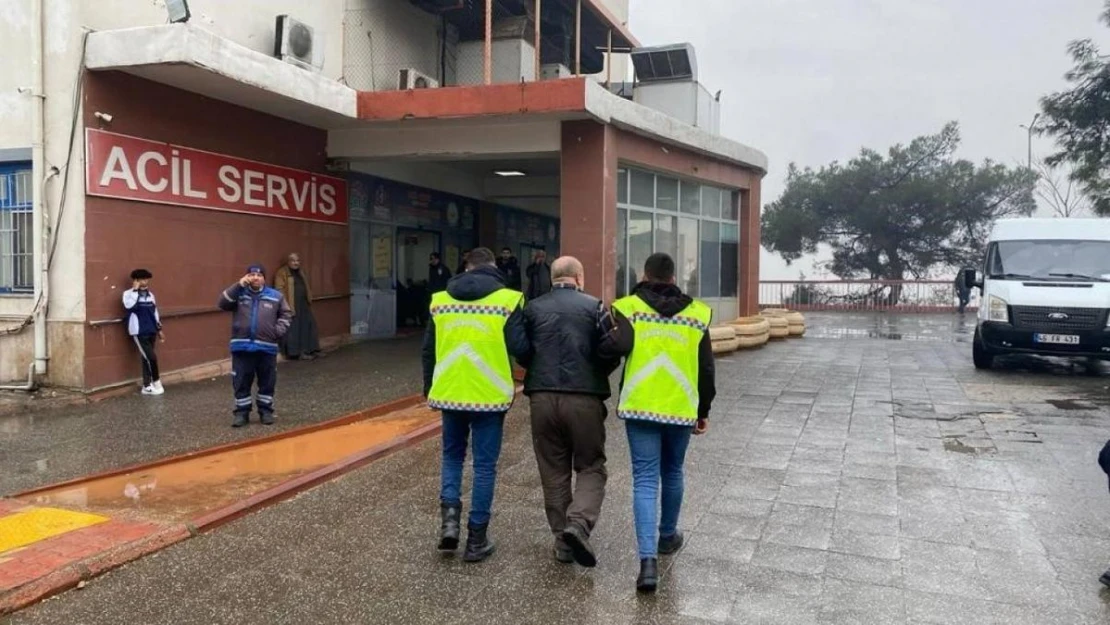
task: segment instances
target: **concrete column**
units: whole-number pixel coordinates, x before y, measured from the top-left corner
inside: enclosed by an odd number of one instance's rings
[[[740,204],[739,219],[741,231],[739,261],[740,266],[739,303],[740,316],[748,316],[757,314],[759,310],[760,250],[760,220],[761,214],[760,191],[761,181],[754,175],[750,190],[736,194]]]
[[[562,123],[560,201],[560,244],[562,254],[574,256],[582,262],[585,270],[587,292],[608,302],[614,300],[616,283],[616,238],[617,230],[616,205],[617,155],[614,130],[610,127],[593,121],[570,121]]]

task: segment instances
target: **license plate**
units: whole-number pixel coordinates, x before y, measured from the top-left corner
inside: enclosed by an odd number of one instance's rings
[[[1044,334],[1034,334],[1034,341],[1038,343],[1072,345],[1078,345],[1080,342],[1080,337],[1076,335]]]

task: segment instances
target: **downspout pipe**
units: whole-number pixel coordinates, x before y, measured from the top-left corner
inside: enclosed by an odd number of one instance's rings
[[[33,324],[34,342],[34,358],[33,369],[35,375],[42,376],[46,374],[49,357],[48,352],[47,315],[49,289],[46,237],[50,235],[46,222],[45,182],[44,77],[44,0],[32,0],[32,17],[31,22],[32,38],[32,180],[33,192],[32,233],[35,307]]]

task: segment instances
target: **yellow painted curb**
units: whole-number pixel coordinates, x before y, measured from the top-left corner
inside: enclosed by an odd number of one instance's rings
[[[108,521],[108,517],[53,508],[34,508],[0,517],[0,553],[26,546],[42,540]]]

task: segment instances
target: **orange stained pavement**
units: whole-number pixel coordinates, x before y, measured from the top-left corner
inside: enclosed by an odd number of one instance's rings
[[[106,476],[29,494],[18,499],[28,504],[84,510],[116,517],[137,517],[157,521],[187,521],[208,512],[230,505],[289,480],[335,463],[357,453],[391,441],[437,421],[438,413],[422,406],[389,413],[382,416],[260,442],[242,447],[178,460],[130,473]]]

